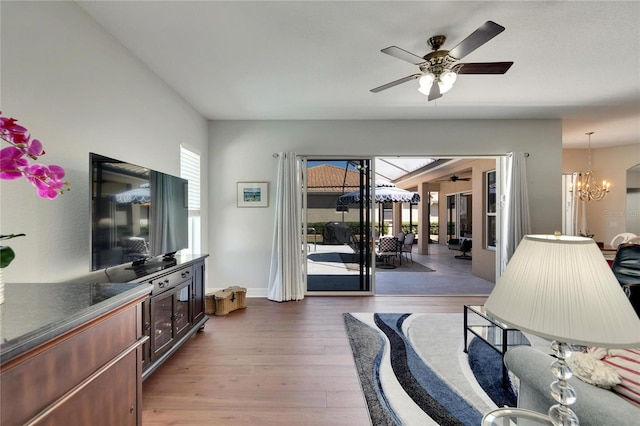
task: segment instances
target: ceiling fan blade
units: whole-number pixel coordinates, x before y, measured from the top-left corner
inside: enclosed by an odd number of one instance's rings
[[[469,181],[472,179],[470,178],[463,178],[456,175],[453,175],[445,179],[437,180],[435,181],[438,182],[450,182],[465,181]]]
[[[440,91],[440,88],[438,84],[438,80],[437,79],[433,81],[428,97],[428,101],[431,101],[436,99],[442,97],[442,95]]]
[[[381,52],[385,53],[397,58],[411,63],[415,65],[421,64],[426,62],[424,58],[407,51],[396,46],[391,46],[381,50]]]
[[[376,93],[406,82],[420,77],[422,75],[418,73],[419,74],[414,74],[383,85],[370,90],[371,92]]]
[[[458,66],[462,66],[457,73],[460,74],[504,74],[513,64],[513,62],[495,62],[491,63],[464,63],[456,65]]]
[[[493,38],[506,29],[492,21],[487,21],[481,26],[456,46],[449,51],[448,55],[456,59],[461,59],[481,46]]]

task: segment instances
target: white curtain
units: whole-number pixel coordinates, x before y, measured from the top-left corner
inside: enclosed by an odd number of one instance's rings
[[[573,235],[587,236],[589,234],[587,218],[587,202],[579,199],[577,195],[577,191],[572,191],[574,204],[576,206],[575,211],[575,221],[576,225],[574,231],[575,231]],[[573,173],[572,188],[578,187],[577,186],[579,175],[578,171]]]
[[[188,224],[188,211],[185,205],[183,186],[183,181],[162,173],[152,171],[150,175],[150,186],[153,199],[150,209],[150,221],[151,225],[150,234],[151,252],[152,256],[171,253],[188,246],[188,235],[181,232],[182,224]]]
[[[304,299],[304,283],[302,265],[302,240],[301,233],[302,229],[301,210],[301,181],[298,161],[295,152],[278,153],[278,174],[276,188],[275,220],[268,292],[268,299],[280,302],[284,301],[299,300]]]
[[[527,186],[526,163],[526,158],[527,154],[519,152],[515,152],[510,154],[506,160],[506,182],[505,207],[503,215],[502,230],[502,242],[501,271],[504,271],[508,262],[522,238],[531,232],[529,204]]]
[[[579,226],[578,213],[580,209],[579,199],[577,197],[577,192],[572,190],[575,186],[577,181],[577,172],[572,174],[563,174],[563,179],[562,184],[563,194],[562,198],[563,204],[563,219],[562,234],[572,236],[578,235]]]

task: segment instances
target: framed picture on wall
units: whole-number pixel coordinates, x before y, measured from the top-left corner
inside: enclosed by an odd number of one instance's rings
[[[237,207],[268,207],[268,182],[237,182]]]

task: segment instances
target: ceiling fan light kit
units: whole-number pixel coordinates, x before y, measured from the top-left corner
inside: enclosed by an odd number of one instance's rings
[[[452,88],[459,74],[504,74],[514,62],[476,63],[456,63],[462,58],[478,48],[503,31],[505,28],[491,21],[487,21],[480,27],[451,50],[439,50],[446,40],[445,35],[437,35],[428,39],[427,45],[433,51],[422,57],[395,46],[391,46],[381,50],[382,52],[411,63],[419,67],[420,73],[411,75],[375,88],[370,91],[376,93],[414,79],[419,79],[419,92],[427,96],[429,101],[439,98]]]
[[[437,80],[438,87],[441,95],[448,92],[453,86],[457,78],[457,74],[453,71],[448,69],[445,69],[437,76],[430,71],[427,72],[422,75],[419,80],[419,86],[418,91],[425,95],[429,95],[433,85],[434,80]]]

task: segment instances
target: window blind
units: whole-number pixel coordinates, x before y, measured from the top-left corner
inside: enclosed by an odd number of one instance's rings
[[[180,150],[181,158],[181,177],[188,180],[189,184],[188,197],[188,207],[190,211],[200,211],[200,154],[181,146]]]

